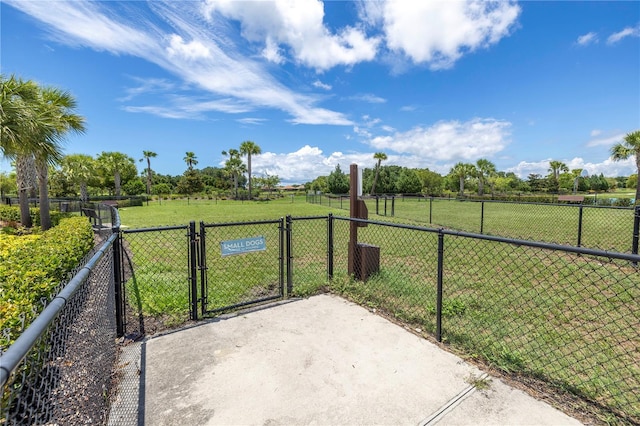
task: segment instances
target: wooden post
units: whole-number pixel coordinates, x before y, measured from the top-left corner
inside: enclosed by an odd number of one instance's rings
[[[350,164],[350,218],[358,218],[358,168],[357,164]],[[357,242],[357,235],[358,223],[350,220],[350,228],[348,252],[348,272],[350,276],[355,274]]]

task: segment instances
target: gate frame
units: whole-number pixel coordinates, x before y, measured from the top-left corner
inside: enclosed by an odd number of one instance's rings
[[[285,224],[285,217],[279,219],[269,220],[236,222],[214,223],[207,224],[203,221],[200,222],[200,233],[195,233],[195,222],[191,222],[192,230],[190,257],[197,260],[197,265],[191,265],[191,273],[192,277],[190,299],[193,303],[192,308],[193,315],[191,319],[198,320],[198,303],[200,307],[200,317],[212,316],[221,313],[276,300],[286,299],[289,293],[290,281],[290,274],[288,273],[285,281],[285,265],[290,267],[290,251],[285,249],[290,246],[290,239],[291,228],[289,224]],[[206,228],[212,228],[255,225],[278,224],[278,243],[279,247],[278,268],[278,294],[238,303],[214,309],[207,309],[209,281],[207,275]],[[198,268],[200,272],[200,297],[198,298],[198,287],[197,282]]]

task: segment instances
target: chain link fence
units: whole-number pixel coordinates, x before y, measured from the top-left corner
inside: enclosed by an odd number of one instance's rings
[[[123,306],[124,320],[124,333],[134,339],[147,334],[151,334],[178,326],[190,321],[190,283],[189,252],[190,244],[189,225],[152,228],[122,230],[120,243],[122,260],[122,279],[124,294]]]
[[[59,292],[49,301],[40,315],[0,357],[0,381],[2,385],[2,398],[0,408],[0,424],[13,425],[56,424],[104,424],[108,415],[109,401],[113,378],[112,374],[117,352],[116,341],[113,253],[112,246],[118,235],[113,233],[78,270],[68,283],[61,284]]]
[[[640,207],[594,206],[590,205],[470,200],[460,200],[453,198],[411,197],[382,196],[380,197],[364,197],[370,215],[385,216],[408,220],[418,224],[422,223],[457,230],[504,237],[578,246],[628,253],[638,254],[638,233],[637,228],[640,221]],[[325,194],[308,194],[307,202],[348,210],[350,201],[347,196],[329,196]]]
[[[428,334],[458,350],[523,381],[538,380],[555,392],[569,393],[585,403],[581,408],[597,407],[599,416],[624,423],[640,423],[640,331],[640,273],[636,266],[639,256],[445,230],[342,218],[335,218],[333,249],[335,255],[332,290],[376,311],[407,324],[415,331]],[[357,241],[365,249],[355,250],[352,261],[349,254],[349,229],[354,222],[368,226],[357,228]],[[356,279],[360,273],[366,279]]]

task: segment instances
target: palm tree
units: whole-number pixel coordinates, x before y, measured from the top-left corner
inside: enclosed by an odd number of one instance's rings
[[[495,165],[490,161],[486,159],[479,159],[476,163],[476,168],[478,180],[478,195],[482,196],[484,193],[484,186],[487,181],[487,179],[493,175],[497,172]]]
[[[194,152],[186,152],[186,156],[182,159],[186,162],[189,172],[193,170],[193,166],[198,164],[197,158]]]
[[[370,194],[374,194],[376,185],[379,175],[381,164],[381,162],[386,160],[388,159],[387,155],[383,152],[378,152],[374,154],[373,158],[377,160],[376,169],[376,170],[372,187]]]
[[[243,155],[247,155],[248,182],[248,194],[250,201],[252,198],[252,168],[251,161],[252,155],[257,155],[261,154],[261,148],[253,141],[248,140],[241,143],[239,152]]]
[[[450,170],[450,174],[459,179],[459,195],[462,196],[464,195],[464,191],[465,181],[467,177],[474,174],[476,169],[474,165],[466,163],[459,162]]]
[[[84,117],[74,113],[76,106],[76,101],[68,92],[52,87],[43,87],[41,91],[40,102],[38,106],[39,112],[42,122],[42,126],[39,132],[34,136],[46,141],[56,151],[44,150],[35,152],[35,165],[38,176],[39,190],[40,224],[43,230],[49,229],[51,225],[48,191],[48,175],[49,165],[58,163],[62,157],[62,153],[58,148],[63,137],[70,132],[82,133],[85,129],[84,124]]]
[[[560,161],[557,161],[553,160],[549,162],[549,166],[550,166],[548,170],[553,176],[556,182],[560,181],[559,180],[559,176],[561,172],[568,172],[569,170],[568,166],[564,163]]]
[[[151,151],[143,150],[143,159],[140,159],[142,162],[145,158],[147,162],[147,176],[146,183],[147,195],[151,195],[152,177],[152,173],[150,165],[150,158],[155,158],[157,155],[157,153]]]
[[[61,162],[62,164],[62,172],[74,183],[79,185],[80,195],[81,202],[88,202],[88,183],[96,174],[96,166],[95,161],[91,156],[83,154],[72,154],[64,157]]]
[[[15,160],[16,172],[16,179],[20,208],[21,224],[26,227],[32,227],[32,221],[30,215],[28,199],[28,192],[34,185],[30,171],[34,170],[33,159],[33,151],[44,147],[37,146],[35,138],[29,137],[37,131],[37,114],[33,105],[37,102],[39,87],[32,81],[25,81],[13,75],[7,79],[0,75],[0,149],[2,156]]]
[[[632,156],[635,156],[636,167],[639,178],[636,187],[635,204],[640,206],[640,130],[636,130],[636,131],[629,133],[624,137],[623,142],[615,144],[611,149],[611,156],[614,161],[619,161],[624,160]]]
[[[102,152],[96,160],[104,172],[105,174],[114,176],[115,197],[120,197],[121,193],[121,173],[129,166],[135,167],[135,160],[121,152]]]
[[[570,171],[574,179],[573,184],[573,194],[575,195],[577,192],[579,184],[579,179],[582,175],[583,169],[579,168],[578,169],[574,169]]]
[[[247,170],[246,169],[240,158],[240,152],[233,148],[228,151],[222,151],[222,155],[229,156],[229,158],[225,163],[225,169],[230,176],[232,177],[234,185],[235,193],[235,198],[238,199],[238,177]]]
[[[18,192],[20,203],[21,223],[28,228],[32,225],[28,203],[28,190],[34,187],[33,179],[29,178],[33,170],[37,171],[39,184],[41,225],[44,230],[51,227],[48,197],[48,165],[57,161],[62,157],[60,144],[63,138],[69,131],[80,132],[84,131],[84,118],[74,113],[76,102],[69,93],[52,87],[40,87],[32,81],[27,81],[11,76],[8,80],[0,75],[0,99],[1,107],[0,146],[3,156],[15,159],[18,184]]]

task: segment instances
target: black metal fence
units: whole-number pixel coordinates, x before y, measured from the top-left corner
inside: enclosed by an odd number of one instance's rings
[[[636,423],[640,422],[640,305],[640,273],[637,267],[640,256],[456,231],[330,216],[290,217],[273,221],[190,225],[124,231],[110,236],[99,252],[46,309],[57,309],[37,327],[39,339],[24,337],[32,342],[27,351],[10,349],[20,361],[15,368],[2,357],[3,417],[7,424],[48,423],[66,419],[65,412],[85,415],[100,423],[104,417],[110,375],[115,351],[113,336],[126,334],[132,337],[153,333],[239,306],[290,296],[306,296],[330,290],[409,325],[416,332],[429,336],[527,383],[535,380],[551,391],[572,395],[582,412],[596,409],[611,422]],[[225,252],[224,243],[239,244],[265,244],[238,257]],[[355,259],[349,259],[350,226],[356,222],[367,227],[357,227],[359,246]],[[67,393],[67,382],[82,383],[80,398]],[[349,273],[352,264],[360,265],[356,274]],[[67,417],[72,424],[89,420]],[[56,403],[49,395],[65,399]],[[88,336],[94,344],[85,347]],[[76,404],[75,409],[66,409],[67,404]]]
[[[0,408],[0,424],[13,425],[56,424],[105,424],[108,413],[112,374],[116,356],[116,320],[113,245],[118,236],[116,227],[116,233],[111,233],[96,249],[68,283],[61,283],[59,292],[53,295],[42,312],[7,350],[0,354],[0,383],[2,387],[2,396]]]
[[[581,412],[597,407],[614,420],[633,423],[640,422],[640,304],[640,273],[636,265],[640,256],[453,231],[336,217],[332,250],[335,257],[331,289],[357,302],[409,324],[413,330],[428,334],[466,354],[525,381],[540,380],[550,389],[568,393],[578,398]],[[348,273],[348,248],[349,222],[367,223],[367,228],[358,228],[358,241],[377,248],[380,262],[369,269],[370,276],[366,281],[353,279]],[[355,263],[367,263],[366,259],[356,258]]]
[[[376,215],[406,219],[418,224],[422,223],[457,230],[518,239],[523,239],[637,254],[640,231],[640,206],[632,207],[621,207],[574,204],[561,204],[483,200],[467,200],[451,198],[376,196],[364,198],[370,215]],[[330,207],[349,210],[349,196],[334,196],[308,194],[307,202],[325,205]]]

